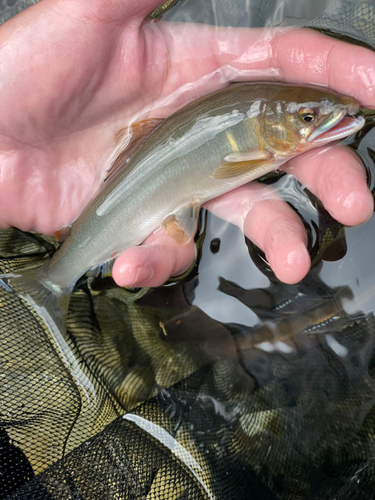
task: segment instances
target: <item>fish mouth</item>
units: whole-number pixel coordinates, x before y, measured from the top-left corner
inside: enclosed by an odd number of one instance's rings
[[[316,130],[309,135],[307,142],[314,144],[320,144],[340,139],[357,132],[363,127],[365,120],[363,117],[347,117],[348,109],[338,109]]]

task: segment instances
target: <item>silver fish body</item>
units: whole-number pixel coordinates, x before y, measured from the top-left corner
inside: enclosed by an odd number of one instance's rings
[[[306,150],[328,142],[329,138],[320,142],[307,141],[313,132],[317,138],[323,133],[325,122],[331,128],[347,114],[358,111],[358,105],[354,99],[344,97],[319,89],[266,84],[244,84],[216,92],[191,103],[168,118],[149,135],[127,161],[123,168],[107,183],[102,191],[89,205],[72,225],[71,233],[49,263],[42,268],[40,276],[55,293],[69,293],[77,280],[87,271],[114,258],[125,249],[139,244],[171,216],[178,222],[189,207],[196,206],[246,183],[278,167],[292,157]],[[301,121],[301,111],[315,112],[316,124]],[[347,132],[356,131],[362,124],[354,119]],[[224,166],[224,174],[220,174],[220,166]],[[232,167],[235,171],[233,175],[229,172]]]

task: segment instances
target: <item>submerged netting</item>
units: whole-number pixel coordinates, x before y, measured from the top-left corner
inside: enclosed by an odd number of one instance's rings
[[[371,498],[375,482],[373,458],[375,433],[375,382],[374,377],[375,319],[372,314],[346,315],[340,303],[351,295],[350,288],[329,289],[318,277],[316,269],[294,289],[287,291],[275,282],[268,290],[247,291],[223,279],[219,282],[223,292],[253,307],[264,322],[255,328],[219,323],[190,304],[196,279],[137,298],[130,293],[99,281],[82,285],[73,295],[69,314],[67,339],[53,337],[29,305],[15,294],[0,288],[1,323],[2,439],[1,498],[33,499],[108,498],[144,499],[259,498]],[[0,272],[11,272],[37,264],[53,247],[52,242],[14,230],[0,232]],[[293,343],[293,353],[265,352],[256,348],[261,342],[286,340]],[[328,344],[334,341],[351,354],[346,357],[336,357]]]
[[[91,499],[153,499],[157,500],[208,499],[369,500],[375,497],[375,320],[371,310],[348,313],[343,305],[354,295],[349,286],[328,286],[320,277],[321,258],[340,251],[345,244],[345,231],[320,209],[321,239],[310,246],[315,266],[300,284],[288,287],[277,282],[255,248],[248,242],[250,256],[271,283],[263,288],[247,290],[222,277],[219,282],[220,292],[240,303],[260,319],[255,327],[216,321],[193,304],[198,278],[196,270],[180,283],[143,293],[118,289],[110,279],[82,280],[71,298],[66,338],[48,329],[33,307],[5,286],[0,287],[0,499]],[[374,3],[347,0],[327,7],[321,17],[308,24],[375,46]],[[57,244],[53,239],[12,229],[0,232],[0,273],[13,273],[38,265],[56,250]],[[230,23],[234,3],[206,2],[204,22]],[[273,2],[243,2],[257,25],[266,24],[277,4]],[[354,145],[368,151],[366,136]],[[180,3],[175,15],[191,6],[188,1]],[[371,170],[373,163],[369,152],[367,167]]]

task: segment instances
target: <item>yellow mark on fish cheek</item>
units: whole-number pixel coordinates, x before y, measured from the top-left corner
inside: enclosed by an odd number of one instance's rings
[[[232,151],[237,153],[239,150],[236,142],[231,133],[227,131],[226,134],[228,140],[232,148]]]

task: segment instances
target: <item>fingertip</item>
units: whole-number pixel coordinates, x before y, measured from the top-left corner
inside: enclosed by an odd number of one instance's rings
[[[153,266],[148,262],[149,258],[149,253],[147,248],[143,247],[137,247],[128,249],[117,258],[112,269],[112,274],[113,278],[117,284],[122,287],[145,286],[153,277],[155,273]]]
[[[171,238],[163,232],[159,232],[153,234],[145,240],[145,244],[125,250],[117,259],[113,267],[112,274],[115,281],[119,286],[126,287],[155,287],[163,285],[171,276],[175,276],[180,274],[188,268],[193,260],[195,251],[195,246],[193,241],[183,247],[179,245]]]
[[[361,161],[347,146],[334,145],[321,148],[299,156],[291,160],[285,170],[293,174],[300,183],[307,186],[321,201],[332,217],[341,223],[350,226],[363,223],[371,217],[374,209],[373,197],[367,186],[366,172]]]
[[[307,249],[307,238],[304,229],[299,225],[294,224],[289,221],[278,221],[277,226],[270,227],[266,238],[265,249],[266,257],[277,278],[281,281],[288,284],[295,284],[305,277],[309,270],[311,265],[311,261],[309,253]]]
[[[296,244],[282,248],[277,255],[271,254],[269,257],[269,262],[277,278],[284,283],[289,284],[293,284],[297,283],[303,279],[309,271],[311,264],[311,260],[306,247],[301,241],[298,245]]]
[[[369,190],[365,191],[363,190],[354,190],[348,189],[347,191],[343,190],[336,199],[331,201],[329,208],[329,211],[333,218],[346,225],[353,226],[366,222],[372,215],[374,210],[374,200]]]

